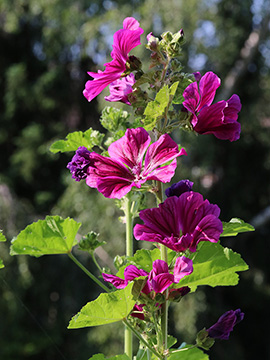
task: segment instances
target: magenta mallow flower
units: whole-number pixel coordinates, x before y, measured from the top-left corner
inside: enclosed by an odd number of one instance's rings
[[[83,94],[89,102],[90,101],[103,91],[102,90],[110,84],[117,80],[121,78],[126,70],[126,63],[129,59],[128,55],[131,50],[142,43],[140,41],[140,36],[143,32],[143,29],[139,27],[139,23],[135,18],[129,17],[124,20],[123,25],[123,29],[118,30],[113,37],[113,49],[111,53],[112,61],[103,65],[106,67],[104,71],[98,71],[98,73],[88,72],[89,75],[95,79],[86,82],[85,87]]]
[[[238,95],[233,94],[229,100],[225,101],[223,100],[213,104],[212,103],[214,99],[217,88],[220,86],[221,82],[218,76],[212,72],[207,72],[202,78],[198,71],[195,76],[196,82],[191,83],[183,92],[183,96],[185,100],[183,104],[186,109],[192,113],[191,120],[191,125],[196,132],[200,134],[214,134],[218,139],[234,141],[239,139],[240,135],[241,126],[237,121],[238,117],[238,113],[241,109],[241,103]]]
[[[144,224],[136,224],[134,230],[134,235],[137,240],[141,240],[160,243],[177,252],[182,252],[188,249],[192,252],[195,252],[199,242],[204,241],[217,242],[223,230],[222,223],[219,218],[220,210],[217,205],[210,204],[208,200],[204,200],[201,194],[192,191],[184,193],[178,197],[174,196],[168,198],[156,208],[147,209],[140,212],[140,217]]]
[[[193,270],[192,260],[189,259],[183,256],[177,258],[174,267],[173,274],[169,272],[168,264],[162,260],[155,260],[153,263],[153,267],[150,273],[147,272],[142,269],[138,269],[135,265],[129,265],[125,268],[124,273],[124,279],[118,277],[118,276],[102,273],[103,279],[108,282],[109,282],[119,289],[122,289],[126,287],[130,281],[142,276],[147,276],[147,280],[145,285],[142,291],[146,295],[153,291],[156,293],[163,293],[168,287],[174,283],[178,284],[181,279],[185,276],[191,274]]]
[[[165,193],[167,197],[175,196],[179,197],[182,193],[192,191],[193,184],[194,183],[189,180],[182,180],[177,183],[175,183],[165,190]]]
[[[106,101],[115,102],[117,101],[125,103],[128,105],[131,105],[128,99],[128,94],[132,92],[133,90],[132,86],[134,85],[135,81],[134,73],[133,75],[131,72],[131,74],[125,77],[116,80],[109,85],[110,95],[104,98]]]
[[[230,332],[233,331],[234,326],[244,319],[244,313],[239,309],[238,309],[234,311],[232,310],[228,311],[221,316],[216,323],[206,330],[208,333],[209,337],[211,337],[217,339],[228,340],[229,338]]]
[[[156,180],[164,183],[169,182],[174,174],[177,164],[176,157],[187,154],[184,149],[178,150],[178,145],[172,140],[168,134],[164,134],[155,142],[149,146],[151,140],[149,135],[145,129],[141,128],[128,129],[123,137],[111,144],[108,149],[109,158],[93,152],[84,155],[89,159],[89,167],[81,169],[81,165],[79,163],[80,171],[87,171],[86,184],[93,188],[97,188],[105,197],[112,198],[121,198],[129,192],[133,186],[140,188],[142,184],[149,180]],[[68,166],[72,172],[73,178],[78,172],[76,169],[76,163],[77,153]]]

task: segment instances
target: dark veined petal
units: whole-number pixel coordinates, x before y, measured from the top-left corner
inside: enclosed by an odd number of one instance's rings
[[[185,276],[191,274],[193,271],[193,265],[192,260],[189,259],[184,256],[182,256],[177,258],[175,263],[174,270],[174,282],[177,283]]]
[[[141,170],[142,160],[144,155],[149,145],[151,140],[149,134],[145,129],[141,128],[137,128],[135,129],[128,129],[123,137],[111,144],[108,149],[109,154],[111,158],[120,161],[128,166],[132,169],[138,166],[137,170],[139,174]]]
[[[206,74],[202,76],[200,82],[199,81],[200,102],[199,107],[198,105],[197,111],[199,111],[205,106],[210,106],[212,103],[214,99],[216,92],[217,88],[220,86],[221,82],[220,78],[215,74],[212,72],[207,72]]]

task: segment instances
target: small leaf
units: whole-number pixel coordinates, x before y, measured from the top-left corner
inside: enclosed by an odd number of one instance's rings
[[[239,280],[239,276],[236,272],[248,270],[248,266],[241,257],[240,255],[234,252],[230,248],[225,248],[218,244],[207,242],[202,242],[198,247],[197,251],[192,259],[193,263],[193,273],[181,279],[177,287],[189,286],[193,292],[195,291],[198,285],[207,285],[212,287],[219,286],[230,286],[237,285]]]
[[[249,224],[238,218],[233,218],[228,222],[223,222],[223,233],[220,235],[221,237],[234,236],[238,235],[238,233],[253,231],[255,230],[253,226]]]
[[[70,329],[88,327],[107,324],[115,322],[120,321],[127,317],[135,305],[136,301],[132,294],[133,283],[131,282],[126,288],[109,293],[103,293],[95,300],[86,304],[79,313],[74,316],[71,320],[68,327]]]
[[[6,240],[5,236],[3,234],[1,229],[0,232],[0,242],[5,242]]]
[[[197,348],[190,348],[189,350],[190,345],[183,348],[181,348],[181,351],[171,354],[168,358],[168,360],[208,360],[209,358],[207,354],[206,354],[201,350]]]
[[[4,268],[4,265],[2,259],[0,259],[0,269]]]
[[[38,257],[43,255],[60,254],[69,253],[76,242],[75,237],[81,224],[70,218],[64,219],[58,216],[47,216],[44,220],[40,220],[28,226],[22,231],[21,231],[17,237],[12,240],[12,245],[10,249],[10,255],[19,255],[24,254]]]
[[[107,106],[103,110],[101,116],[100,121],[103,127],[112,133],[113,133],[126,130],[128,126],[128,120],[130,116],[128,112],[121,109],[119,109]]]
[[[95,249],[101,246],[106,244],[106,242],[104,241],[99,241],[98,238],[99,234],[98,234],[93,231],[92,231],[89,233],[81,239],[78,245],[79,245],[79,250],[86,251],[92,253],[96,250]]]
[[[116,355],[112,357],[106,358],[104,354],[98,353],[100,354],[96,354],[89,359],[87,360],[130,360],[128,356],[125,354]]]
[[[60,152],[62,153],[64,152],[75,151],[79,148],[78,147],[82,146],[86,147],[90,152],[94,146],[101,146],[103,139],[105,135],[96,130],[90,128],[84,132],[80,131],[75,131],[77,132],[70,133],[67,135],[65,140],[59,140],[53,143],[50,148],[50,151],[54,153]]]

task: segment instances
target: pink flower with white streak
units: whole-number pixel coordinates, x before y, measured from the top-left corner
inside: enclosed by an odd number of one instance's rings
[[[172,140],[168,134],[163,135],[155,142],[150,145],[151,140],[149,135],[145,129],[140,128],[128,129],[123,137],[111,144],[108,149],[109,157],[103,156],[94,152],[88,153],[87,156],[88,160],[87,165],[84,169],[86,173],[86,184],[92,188],[96,188],[106,197],[119,199],[126,195],[133,187],[140,188],[148,180],[156,180],[165,183],[170,181],[174,174],[177,164],[176,158],[181,155],[186,155],[185,149],[178,150],[178,145]],[[72,162],[73,166],[73,173],[76,164]]]
[[[220,86],[221,82],[218,76],[212,72],[207,72],[202,78],[198,71],[195,75],[196,82],[191,83],[184,91],[183,96],[185,100],[182,105],[192,113],[191,124],[195,131],[200,134],[214,134],[218,139],[233,141],[238,140],[240,136],[241,125],[237,121],[238,117],[238,113],[241,109],[241,103],[238,95],[233,94],[229,100],[225,101],[223,100],[213,104],[212,103],[214,99],[217,88]]]
[[[111,53],[112,61],[103,65],[106,67],[104,71],[98,71],[98,73],[88,72],[89,75],[95,79],[86,82],[85,87],[83,94],[89,102],[104,90],[103,89],[113,82],[121,78],[123,73],[126,71],[126,63],[129,58],[128,54],[132,49],[141,44],[140,40],[140,36],[144,30],[139,26],[139,22],[135,19],[131,17],[127,17],[123,22],[123,29],[118,30],[113,37],[113,49]]]

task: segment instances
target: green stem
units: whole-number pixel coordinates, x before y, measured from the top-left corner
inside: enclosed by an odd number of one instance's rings
[[[161,317],[161,327],[163,342],[163,351],[167,350],[168,327],[168,301],[164,301],[166,302],[162,304],[161,312],[162,310]],[[159,182],[158,181],[157,188],[158,186],[157,199],[158,204],[162,202],[163,202],[164,192],[164,190],[163,183]],[[168,263],[167,247],[161,244],[160,246],[161,254],[161,260],[162,260]],[[165,299],[169,298],[168,297],[168,289],[166,289],[165,294]],[[166,356],[163,358],[166,360]]]
[[[91,256],[93,260],[93,261],[97,267],[101,274],[102,272],[102,270],[96,259],[94,252],[92,252]]]
[[[132,217],[131,207],[132,203],[129,194],[128,194],[125,199],[125,207],[126,229],[126,256],[130,257],[133,256],[133,215]],[[133,358],[133,347],[132,332],[129,327],[125,326],[124,339],[124,350],[126,355],[131,359]]]
[[[68,255],[73,262],[88,276],[97,284],[104,290],[109,293],[110,291],[110,289],[103,284],[100,280],[82,265],[79,261],[72,253],[68,253]]]
[[[152,353],[160,359],[163,360],[163,356],[158,353],[141,335],[125,318],[123,321],[127,328],[129,328],[131,332],[133,332],[135,336],[139,339],[141,343],[145,345]]]

